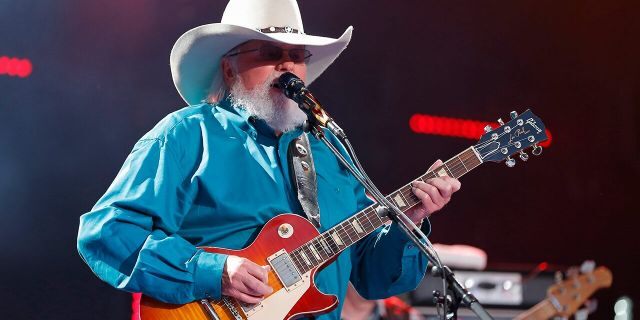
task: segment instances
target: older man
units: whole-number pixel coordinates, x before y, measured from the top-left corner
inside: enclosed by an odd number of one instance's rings
[[[78,244],[80,254],[98,277],[117,288],[142,293],[157,300],[177,304],[226,296],[251,305],[268,301],[276,295],[269,283],[269,267],[239,256],[203,251],[200,246],[240,249],[250,245],[264,224],[280,213],[292,212],[306,217],[289,169],[292,160],[287,151],[292,141],[304,134],[300,127],[306,115],[274,85],[282,73],[290,71],[310,84],[339,56],[351,38],[351,27],[338,39],[305,35],[296,0],[231,0],[223,14],[222,23],[200,26],[185,33],[176,43],[171,54],[171,70],[177,89],[190,106],[170,114],[137,142],[111,186],[90,212],[81,217]],[[427,260],[393,224],[376,230],[340,254],[335,261],[318,272],[314,282],[320,291],[343,298],[349,281],[366,298],[381,298],[413,289],[423,277]],[[318,225],[320,233],[327,230],[371,204],[362,186],[343,168],[326,146],[312,138],[307,142],[313,158],[317,183],[317,208],[321,214]],[[417,223],[444,206],[461,186],[457,180],[444,177],[414,184],[414,193],[423,203],[409,211],[410,218]],[[339,308],[317,319],[339,319]],[[336,138],[327,133],[332,141],[338,145]],[[285,317],[270,314],[267,318]]]

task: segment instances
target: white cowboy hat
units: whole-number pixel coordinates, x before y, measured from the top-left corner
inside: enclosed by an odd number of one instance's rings
[[[339,55],[347,46],[351,38],[353,27],[348,27],[339,39],[307,35],[304,32],[301,16],[296,0],[230,0],[224,12],[220,23],[207,24],[192,29],[183,34],[173,46],[170,57],[170,64],[173,81],[182,98],[189,104],[199,104],[212,92],[219,89],[222,84],[220,79],[213,85],[214,77],[221,77],[220,60],[223,55],[236,46],[249,40],[263,40],[296,45],[304,45],[313,54],[307,65],[307,83],[313,82]]]

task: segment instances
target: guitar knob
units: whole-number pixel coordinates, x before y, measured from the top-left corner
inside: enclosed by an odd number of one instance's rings
[[[486,133],[490,133],[488,132],[492,131],[492,127],[490,125],[486,125],[484,128],[484,132]]]
[[[500,118],[498,118],[497,121],[501,126],[504,125],[504,121]]]
[[[507,166],[507,167],[511,168],[515,166],[516,162],[513,158],[509,157],[507,157],[507,159],[505,163]]]
[[[532,153],[533,155],[538,156],[542,153],[543,149],[542,147],[536,144],[534,144],[534,149],[533,147]]]
[[[523,151],[521,149],[519,157],[523,161],[527,161],[529,159],[529,155]]]
[[[510,114],[511,119],[515,119],[518,115],[519,114],[515,111],[511,111]]]

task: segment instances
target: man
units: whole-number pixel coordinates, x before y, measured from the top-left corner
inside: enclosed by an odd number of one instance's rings
[[[98,277],[117,288],[146,295],[165,302],[181,304],[205,298],[232,297],[242,302],[253,304],[268,298],[272,291],[267,281],[268,268],[236,256],[206,252],[196,247],[209,246],[238,249],[248,246],[268,220],[281,213],[291,212],[305,216],[292,182],[287,151],[291,141],[303,134],[300,126],[307,117],[274,84],[283,72],[292,72],[308,83],[316,79],[337,57],[350,41],[352,28],[348,28],[338,40],[304,34],[300,13],[295,0],[230,0],[220,23],[200,26],[185,33],[176,43],[171,54],[172,75],[179,93],[191,106],[172,113],[137,142],[111,186],[90,212],[81,217],[78,244],[80,254]],[[320,271],[315,279],[320,291],[344,298],[349,279],[362,295],[368,298],[380,298],[413,289],[423,276],[427,261],[394,224],[377,230],[345,251],[331,264]],[[314,161],[317,180],[317,202],[320,213],[320,232],[326,230],[371,204],[362,187],[339,163],[323,144],[311,137],[309,145]],[[427,183],[415,182],[414,192],[423,202],[408,214],[416,224],[444,206],[461,186],[456,179],[438,178]],[[340,307],[317,319],[339,319]]]

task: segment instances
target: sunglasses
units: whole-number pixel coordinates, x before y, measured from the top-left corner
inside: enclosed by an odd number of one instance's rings
[[[309,50],[304,49],[300,48],[284,49],[283,48],[271,45],[264,45],[259,48],[250,50],[249,50],[226,54],[225,57],[230,57],[245,53],[258,52],[258,56],[261,61],[274,62],[280,61],[283,56],[283,52],[286,51],[290,60],[295,63],[307,63],[312,55]]]

